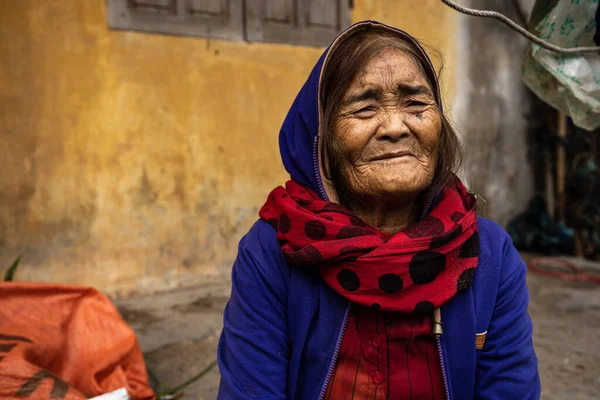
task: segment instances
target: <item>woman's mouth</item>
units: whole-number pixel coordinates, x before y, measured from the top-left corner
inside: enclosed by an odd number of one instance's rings
[[[402,151],[400,152],[395,152],[385,153],[381,155],[376,156],[371,159],[371,161],[378,161],[395,159],[407,157],[414,157],[413,153],[406,151]]]

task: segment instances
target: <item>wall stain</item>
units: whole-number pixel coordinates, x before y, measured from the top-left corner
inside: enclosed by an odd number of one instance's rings
[[[150,206],[154,205],[158,197],[157,193],[152,186],[150,182],[146,168],[142,168],[142,172],[137,189],[134,193],[133,201],[134,207]]]

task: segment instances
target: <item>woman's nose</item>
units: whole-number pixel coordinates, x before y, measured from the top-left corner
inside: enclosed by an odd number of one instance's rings
[[[390,110],[382,116],[382,120],[376,133],[377,138],[381,140],[386,140],[396,142],[410,135],[410,130],[405,122],[406,114],[399,110]]]

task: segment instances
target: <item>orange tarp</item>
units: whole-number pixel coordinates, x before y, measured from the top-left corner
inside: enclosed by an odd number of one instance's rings
[[[154,399],[154,394],[147,382],[147,375],[142,353],[133,331],[123,320],[114,306],[104,295],[91,288],[66,285],[27,283],[0,282],[0,399],[13,400],[63,399],[70,400],[81,400],[125,387],[132,399]]]

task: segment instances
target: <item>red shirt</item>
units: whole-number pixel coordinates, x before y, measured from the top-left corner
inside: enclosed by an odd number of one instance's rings
[[[325,399],[346,400],[354,399],[385,400],[391,399],[430,400],[445,400],[444,384],[435,340],[431,334],[431,316],[402,315],[398,313],[388,313],[353,304],[353,309],[343,338],[339,355],[325,395]]]

